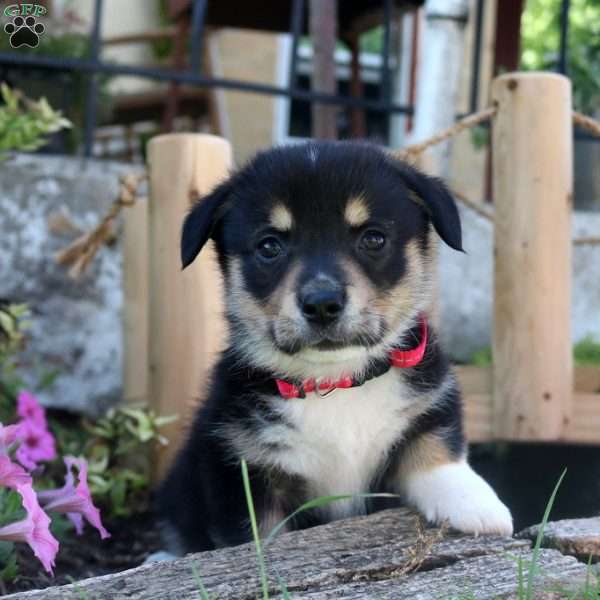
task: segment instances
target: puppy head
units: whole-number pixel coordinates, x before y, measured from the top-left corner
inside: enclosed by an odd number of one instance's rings
[[[382,355],[414,321],[428,302],[431,273],[431,226],[449,246],[462,251],[460,219],[454,201],[442,183],[394,160],[374,146],[348,143],[311,143],[265,151],[196,205],[185,220],[182,236],[182,266],[190,265],[210,236],[214,239],[226,284],[226,306],[234,340],[253,363],[293,377],[332,376],[361,369],[371,356]]]

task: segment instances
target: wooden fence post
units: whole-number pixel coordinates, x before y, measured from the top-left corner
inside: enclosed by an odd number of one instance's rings
[[[497,78],[492,85],[492,96],[499,110],[493,124],[493,191],[496,210],[495,224],[494,357],[494,428],[496,438],[514,440],[557,440],[562,437],[571,416],[573,381],[571,322],[572,107],[570,81],[564,76],[548,73],[510,73]]]
[[[179,414],[179,420],[164,431],[170,442],[169,446],[158,454],[157,477],[162,475],[182,441],[192,413],[192,407],[207,389],[207,375],[217,353],[225,345],[225,331],[221,305],[221,283],[211,243],[207,246],[193,264],[182,272],[180,258],[180,234],[183,221],[193,201],[205,195],[226,176],[231,164],[231,147],[226,140],[212,135],[192,134],[169,134],[153,138],[148,144],[148,157],[150,181],[149,229],[150,274],[149,283],[149,383],[151,404],[160,415]]]

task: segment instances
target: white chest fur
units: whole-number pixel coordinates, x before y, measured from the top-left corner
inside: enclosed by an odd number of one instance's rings
[[[265,427],[259,435],[262,460],[278,466],[288,473],[300,476],[307,482],[309,498],[326,495],[355,494],[368,491],[369,485],[393,444],[402,434],[409,422],[407,410],[416,400],[414,393],[410,394],[393,368],[387,373],[356,388],[337,390],[324,398],[311,393],[304,399],[286,400],[273,398],[275,409],[289,425],[272,425]],[[361,510],[362,500],[335,502],[326,511],[332,516],[338,517]]]

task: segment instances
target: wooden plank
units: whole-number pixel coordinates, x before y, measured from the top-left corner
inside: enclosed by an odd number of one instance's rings
[[[499,110],[493,124],[493,161],[495,210],[494,345],[494,390],[495,432],[506,440],[554,440],[561,437],[565,423],[571,417],[573,381],[570,316],[571,276],[572,145],[571,100],[571,84],[565,76],[549,73],[511,73],[494,80],[492,94]]]
[[[455,367],[455,369],[463,394],[468,395],[471,393],[492,393],[493,385],[493,366],[480,367],[471,365],[461,365]],[[600,367],[589,365],[575,366],[574,373],[574,390],[579,393],[586,394],[591,394],[600,393]]]
[[[149,270],[148,249],[148,199],[139,199],[134,205],[123,211],[123,293],[124,297],[123,318],[124,365],[123,372],[124,401],[130,403],[148,401],[148,300],[149,296],[148,285]]]
[[[193,134],[172,134],[155,137],[150,141],[148,149],[150,180],[150,280],[149,381],[151,404],[159,414],[179,414],[180,420],[165,429],[165,434],[172,443],[158,455],[157,476],[167,467],[183,437],[182,433],[191,407],[206,392],[208,372],[218,351],[225,346],[225,329],[221,305],[221,283],[212,247],[208,245],[193,264],[182,273],[180,258],[180,233],[183,221],[193,201],[208,193],[226,175],[231,163],[231,148],[224,139],[209,135]]]
[[[270,594],[279,596],[280,589],[277,578],[284,580],[293,598],[413,598],[420,600],[472,593],[478,598],[494,598],[515,595],[518,588],[518,563],[510,556],[521,555],[526,563],[531,558],[530,541],[487,536],[473,537],[448,532],[443,536],[434,528],[423,531],[417,527],[415,516],[406,509],[384,511],[367,517],[345,520],[280,536],[266,550]],[[186,600],[200,597],[192,566],[198,571],[209,594],[220,599],[251,599],[261,595],[254,545],[246,545],[193,555],[171,562],[146,565],[125,572],[86,580],[73,585],[9,596],[10,600],[58,600],[74,600],[84,597],[117,600]],[[541,569],[535,584],[537,592],[559,585],[568,590],[576,589],[585,581],[586,567],[571,557],[565,557],[554,550],[542,550],[540,558]]]
[[[486,442],[494,440],[493,420],[493,407],[491,394],[487,393],[470,393],[464,397],[465,430],[468,441],[473,443],[482,442]]]
[[[581,443],[600,444],[600,394],[575,394],[573,400],[573,413],[570,419],[566,423],[562,437],[562,441]]]
[[[571,417],[567,420],[562,432],[553,441],[565,443],[600,444],[600,394],[580,393],[575,393],[573,397],[573,409]],[[500,432],[495,432],[493,428],[493,418],[494,414],[492,394],[486,393],[469,393],[464,395],[465,428],[468,440],[473,443],[496,441],[507,441]]]
[[[473,393],[484,393],[491,394],[493,385],[493,370],[491,366],[487,367],[481,367],[470,365],[456,366],[455,369],[462,392],[466,395]]]
[[[583,393],[600,393],[600,367],[591,365],[587,365],[583,366],[579,366],[575,367],[575,391]]]

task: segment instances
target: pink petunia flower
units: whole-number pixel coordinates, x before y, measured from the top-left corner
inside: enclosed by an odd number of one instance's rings
[[[55,440],[51,432],[34,421],[28,419],[24,419],[18,423],[18,437],[21,443],[15,455],[20,464],[30,471],[36,468],[39,462],[52,460],[56,457]]]
[[[44,506],[44,510],[65,513],[75,525],[77,533],[81,533],[83,521],[81,515],[94,527],[98,530],[102,540],[111,536],[102,524],[99,509],[94,506],[87,480],[87,464],[85,460],[67,456],[64,460],[67,470],[65,485],[61,488],[54,490],[40,492],[39,497]],[[76,466],[78,470],[78,482],[75,487],[74,483],[75,479],[72,470]]]
[[[19,485],[31,484],[31,477],[20,465],[13,463],[7,455],[0,454],[0,486],[11,488],[16,490]]]
[[[73,512],[71,513],[66,513],[66,515],[71,522],[74,526],[77,535],[83,535],[84,521],[82,515],[79,513]]]
[[[52,574],[59,545],[58,541],[54,538],[49,529],[50,520],[39,504],[35,493],[30,483],[17,486],[17,491],[21,495],[23,506],[27,512],[27,518],[0,528],[0,539],[7,541],[26,542],[31,548],[44,567],[46,571]]]
[[[10,448],[14,443],[18,441],[19,427],[18,425],[11,425],[5,426],[0,422],[0,455],[5,455],[9,453]]]
[[[45,410],[39,403],[33,394],[25,390],[19,392],[17,399],[17,413],[23,420],[32,421],[44,429],[47,429],[47,424]]]

